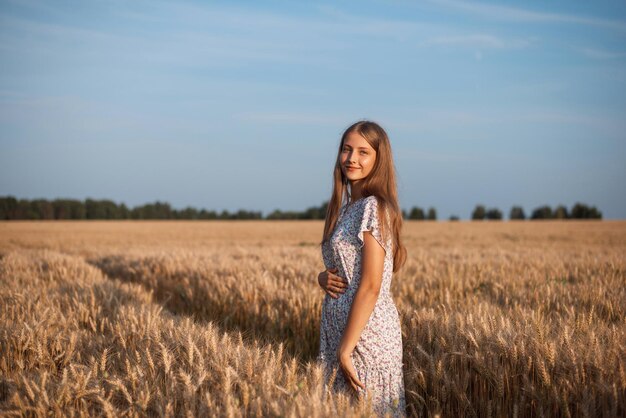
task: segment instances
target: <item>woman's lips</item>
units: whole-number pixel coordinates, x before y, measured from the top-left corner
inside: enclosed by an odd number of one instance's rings
[[[346,170],[350,171],[357,170],[357,168],[355,167],[346,167]]]

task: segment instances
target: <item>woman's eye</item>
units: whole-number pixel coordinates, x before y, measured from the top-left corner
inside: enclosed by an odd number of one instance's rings
[[[361,155],[365,155],[369,154],[365,151],[361,151],[361,153],[360,151]]]

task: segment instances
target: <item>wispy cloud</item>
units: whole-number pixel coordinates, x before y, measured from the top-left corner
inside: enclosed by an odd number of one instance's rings
[[[343,36],[355,35],[360,36],[369,36],[387,39],[402,39],[413,36],[420,31],[441,28],[446,25],[416,20],[408,20],[363,16],[358,13],[347,13],[330,6],[316,6],[317,14],[302,15],[280,12],[271,12],[238,7],[198,5],[187,3],[173,3],[160,1],[158,6],[172,19],[184,24],[195,23],[200,23],[205,27],[218,27],[245,28],[249,32],[283,34],[283,41],[295,40],[293,36],[299,34],[306,34],[311,39],[319,42],[330,39],[337,42]]]
[[[203,68],[221,68],[250,61],[267,63],[302,64],[341,70],[352,70],[356,68],[343,59],[344,53],[371,40],[382,41],[408,41],[426,37],[449,30],[449,26],[424,22],[362,16],[345,13],[333,8],[321,8],[317,14],[304,16],[282,12],[258,10],[217,5],[201,5],[161,1],[151,2],[151,12],[143,14],[123,7],[106,9],[107,17],[128,22],[125,27],[96,25],[80,16],[75,19],[50,19],[46,21],[0,13],[0,50],[16,54],[25,51],[30,53],[51,54],[60,50],[74,53],[80,49],[82,57],[102,56],[104,52],[119,62],[133,63],[138,61],[179,66],[199,66]],[[29,3],[29,8],[40,8],[47,13],[45,4]]]
[[[623,137],[622,133],[626,128],[626,123],[619,112],[595,112],[556,108],[558,107],[517,108],[513,111],[505,106],[477,109],[460,108],[450,105],[442,108],[419,107],[402,109],[404,113],[391,114],[381,119],[395,130],[406,135],[412,135],[442,137],[454,137],[459,135],[469,141],[480,140],[481,137],[489,137],[496,132],[514,127],[552,127],[577,129],[581,132],[592,132],[601,133],[602,138],[614,138]]]
[[[252,122],[266,124],[274,124],[279,123],[283,124],[304,125],[312,125],[341,126],[351,119],[346,115],[328,114],[305,112],[260,112],[244,112],[234,115],[236,119],[247,122]]]
[[[509,39],[487,34],[470,34],[466,35],[441,36],[430,38],[420,43],[421,46],[454,46],[491,49],[504,49],[523,48],[529,46],[532,41],[528,39]]]
[[[592,48],[581,48],[580,51],[586,56],[590,58],[603,60],[606,59],[615,59],[622,58],[626,57],[626,52],[619,52],[606,50],[602,49]]]
[[[429,151],[422,148],[418,149],[407,147],[403,147],[402,152],[397,154],[396,158],[400,164],[406,162],[413,165],[418,161],[424,161],[440,163],[467,162],[475,162],[481,160],[481,157],[477,155],[472,155],[468,153],[461,153],[463,154],[456,153],[434,152]]]
[[[429,0],[432,2],[448,8],[475,14],[494,19],[510,21],[531,22],[558,22],[593,26],[626,32],[626,22],[622,21],[603,18],[580,16],[563,13],[541,12],[519,8],[474,2],[455,0]]]
[[[85,53],[99,55],[106,51],[114,55],[127,57],[131,59],[137,55],[137,51],[141,51],[140,59],[156,62],[180,63],[199,61],[209,62],[208,58],[220,58],[230,60],[257,60],[282,62],[298,60],[299,45],[292,40],[280,39],[270,36],[254,38],[233,35],[227,36],[212,32],[181,28],[170,33],[161,33],[150,36],[144,36],[111,30],[105,31],[64,24],[41,22],[15,17],[0,16],[0,22],[5,32],[0,38],[0,47],[4,50],[18,50],[26,42],[20,34],[29,33],[28,50],[43,52],[50,49],[50,42],[57,41],[62,49],[71,49],[71,42],[77,42],[79,47],[90,44],[91,48],[85,48]],[[212,60],[211,66],[219,66],[223,61]]]

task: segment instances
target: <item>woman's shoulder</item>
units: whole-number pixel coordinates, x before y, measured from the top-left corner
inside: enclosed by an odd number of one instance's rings
[[[364,198],[363,199],[362,207],[364,211],[369,211],[377,209],[380,204],[380,199],[375,195],[371,195]]]
[[[368,207],[377,206],[379,201],[379,200],[376,195],[370,195],[361,199],[360,198],[361,203],[361,207]]]
[[[370,217],[374,222],[379,223],[384,220],[387,224],[390,222],[390,208],[385,203],[381,203],[382,201],[378,196],[374,195],[370,195],[363,199],[361,217],[365,223]],[[379,212],[379,206],[383,208],[381,212]],[[379,213],[383,214],[382,218],[380,217]]]
[[[361,199],[360,206],[358,210],[359,216],[362,220],[364,222],[373,217],[376,222],[378,219],[378,210],[380,205],[379,200],[376,195],[371,195]]]

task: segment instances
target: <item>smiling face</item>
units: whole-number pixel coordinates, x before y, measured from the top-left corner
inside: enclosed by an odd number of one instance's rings
[[[366,178],[370,173],[375,165],[376,157],[376,152],[364,137],[356,132],[350,132],[345,139],[342,147],[340,160],[342,172],[347,179],[352,182]]]

